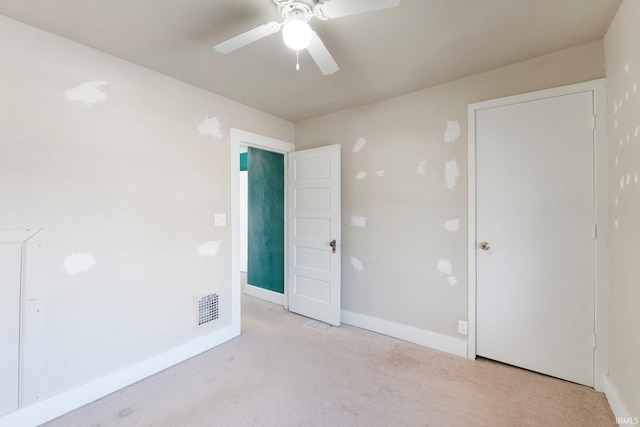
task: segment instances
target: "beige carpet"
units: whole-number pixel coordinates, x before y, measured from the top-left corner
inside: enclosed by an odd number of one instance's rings
[[[604,396],[592,389],[486,360],[471,361],[345,325],[326,333],[304,326],[309,319],[287,312],[281,307],[249,297],[243,297],[243,334],[232,341],[48,423],[47,426],[155,426],[533,426],[615,426],[615,421]]]

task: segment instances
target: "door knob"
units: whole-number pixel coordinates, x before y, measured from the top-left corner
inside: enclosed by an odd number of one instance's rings
[[[481,242],[479,245],[479,246],[482,250],[486,251],[490,249],[490,244],[487,242]]]
[[[337,243],[335,239],[333,240],[329,243],[329,244],[332,249],[332,253],[336,253],[336,247]]]

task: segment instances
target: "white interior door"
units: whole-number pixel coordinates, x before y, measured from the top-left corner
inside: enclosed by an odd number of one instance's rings
[[[590,90],[577,93],[476,111],[476,123],[477,243],[477,317],[476,346],[478,355],[589,386],[593,385],[594,359],[594,157],[593,94]],[[486,241],[489,247],[481,248]]]
[[[22,248],[21,242],[0,242],[0,415],[17,410],[19,402],[19,344],[20,322],[20,299]]]
[[[289,310],[334,325],[340,325],[341,293],[341,185],[340,144],[325,147],[288,153],[288,260]]]

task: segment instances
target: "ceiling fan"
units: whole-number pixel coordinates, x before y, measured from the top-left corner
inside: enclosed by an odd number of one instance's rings
[[[322,20],[326,20],[399,6],[401,0],[273,0],[277,7],[279,13],[283,18],[282,23],[272,21],[245,32],[222,42],[214,46],[217,51],[223,53],[229,53],[277,32],[282,29],[285,44],[296,51],[296,56],[301,49],[307,50],[323,74],[328,75],[335,73],[339,68],[335,61],[324,44],[316,33],[311,28],[308,23],[311,18],[316,17]],[[295,67],[299,70],[299,61]]]

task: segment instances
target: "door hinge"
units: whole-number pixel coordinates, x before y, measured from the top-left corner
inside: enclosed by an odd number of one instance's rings
[[[591,121],[592,129],[595,129],[596,127],[596,116],[594,115],[591,116]]]
[[[597,224],[594,224],[593,227],[593,239],[597,239]]]
[[[592,343],[593,349],[596,349],[596,343],[597,345],[596,337],[595,333],[592,337]]]

